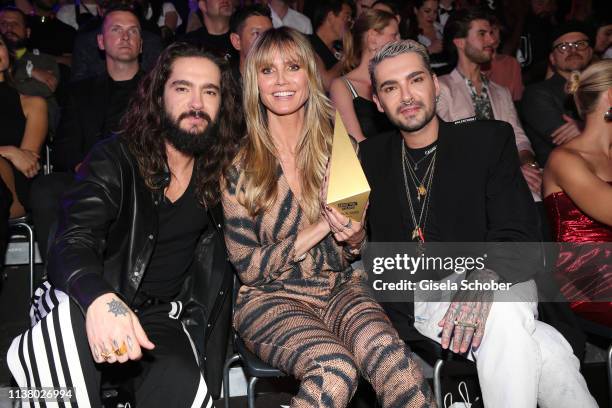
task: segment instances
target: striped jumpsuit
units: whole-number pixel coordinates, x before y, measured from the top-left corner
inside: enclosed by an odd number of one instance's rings
[[[236,184],[240,169],[234,166],[223,186],[223,205],[225,217],[225,238],[230,258],[243,284],[237,298],[234,316],[234,327],[249,349],[265,362],[299,379],[301,383],[298,393],[292,400],[291,408],[346,407],[355,392],[360,374],[372,384],[382,407],[435,407],[430,389],[410,351],[400,338],[381,307],[369,293],[364,283],[366,278],[365,271],[351,268],[349,253],[336,243],[330,234],[308,252],[302,261],[295,260],[294,246],[297,232],[310,225],[284,177],[279,171],[277,199],[270,209],[254,217],[236,199]]]

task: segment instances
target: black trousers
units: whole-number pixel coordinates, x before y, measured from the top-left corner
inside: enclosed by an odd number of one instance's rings
[[[74,174],[70,173],[52,173],[45,176],[40,176],[34,179],[30,187],[29,209],[31,214],[37,241],[41,256],[45,261],[47,252],[50,232],[53,225],[57,222],[60,205],[60,200],[63,194],[73,182]]]
[[[93,360],[87,339],[84,316],[74,302],[63,293],[53,289],[47,284],[44,290],[40,287],[35,294],[35,305],[30,313],[33,321],[39,320],[31,329],[14,339],[8,352],[7,361],[12,374],[20,387],[73,387],[78,407],[101,407],[100,388],[102,376],[108,370],[133,384],[134,402],[135,407],[212,407],[213,403],[198,365],[195,348],[180,319],[182,303],[174,302],[150,306],[137,312],[140,322],[149,338],[156,346],[154,350],[144,350],[143,357],[140,361],[129,361],[123,364],[97,364]]]

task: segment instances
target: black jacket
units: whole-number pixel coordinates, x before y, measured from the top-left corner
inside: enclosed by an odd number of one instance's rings
[[[132,305],[153,251],[158,230],[155,203],[161,199],[161,193],[152,193],[145,185],[133,157],[118,137],[112,137],[95,146],[77,173],[75,183],[64,195],[60,211],[57,232],[49,250],[47,271],[50,283],[66,293],[77,303],[84,313],[93,300],[104,293],[113,292],[119,295],[128,305]],[[186,281],[180,298],[185,304],[184,322],[193,336],[202,358],[207,386],[215,398],[219,396],[221,384],[221,377],[230,326],[232,273],[227,257],[220,224],[222,217],[209,211],[212,227],[206,230],[198,243],[191,274]]]
[[[460,125],[439,120],[436,166],[433,181],[432,199],[436,204],[436,218],[440,227],[441,242],[539,242],[537,214],[532,197],[521,171],[512,127],[507,123],[499,121],[461,121]],[[412,228],[402,173],[401,152],[402,138],[397,130],[364,140],[360,145],[361,162],[371,188],[368,216],[370,240],[380,242],[409,242]],[[534,271],[525,271],[523,275],[506,278],[514,282],[527,280],[532,277]]]
[[[109,135],[104,133],[105,127],[116,128],[119,123],[106,123],[105,112],[111,98],[112,80],[106,71],[98,75],[70,84],[66,94],[66,100],[62,107],[62,115],[52,147],[52,161],[55,171],[74,172],[74,167],[83,160],[92,147],[101,140]],[[136,92],[137,86],[144,73],[140,70],[134,78],[133,84],[134,88],[132,94]],[[122,109],[127,110],[129,98],[123,101]]]
[[[499,242],[539,242],[538,217],[531,194],[521,172],[513,131],[508,123],[497,121],[463,121],[460,125],[439,121],[436,166],[431,191],[440,242],[468,242],[485,244]],[[412,225],[402,172],[401,144],[403,140],[398,131],[392,131],[366,140],[360,144],[361,163],[371,188],[368,211],[368,233],[370,242],[411,242]],[[488,256],[486,266],[500,274],[504,280],[514,283],[529,280],[541,272],[539,247],[522,256],[528,256],[532,268],[516,267],[518,253],[491,244],[485,248]],[[402,337],[409,338],[413,335],[412,324],[412,304],[388,304],[383,305]]]
[[[556,146],[552,141],[551,136],[554,131],[566,123],[562,116],[565,114],[575,119],[580,120],[572,97],[565,92],[566,80],[556,72],[552,77],[544,81],[528,86],[525,90],[520,106],[520,113],[524,129],[531,142],[539,164],[544,167],[551,152]]]

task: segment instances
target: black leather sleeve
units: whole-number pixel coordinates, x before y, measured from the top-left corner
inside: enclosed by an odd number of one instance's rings
[[[119,163],[119,143],[112,139],[96,145],[83,163],[70,190],[66,192],[61,201],[57,233],[49,250],[47,271],[50,282],[56,287],[66,293],[77,302],[84,313],[92,302],[102,294],[117,291],[103,278],[103,256],[106,245],[106,238],[109,227],[116,218],[121,198],[121,169]]]

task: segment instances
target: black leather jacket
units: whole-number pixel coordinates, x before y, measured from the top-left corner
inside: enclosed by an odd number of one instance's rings
[[[84,314],[93,300],[104,293],[113,292],[120,296],[128,305],[132,305],[153,251],[158,230],[156,204],[161,198],[161,193],[153,193],[145,186],[143,178],[139,174],[136,162],[119,137],[112,137],[95,146],[77,173],[75,182],[63,197],[59,216],[57,232],[49,250],[47,271],[49,280],[54,286],[68,294],[79,306]],[[208,388],[215,399],[220,393],[222,369],[230,330],[232,277],[232,270],[228,261],[220,224],[222,217],[218,208],[218,214],[208,211],[213,227],[204,232],[198,243],[190,276],[186,280],[179,298],[184,304],[183,320],[199,350]]]

